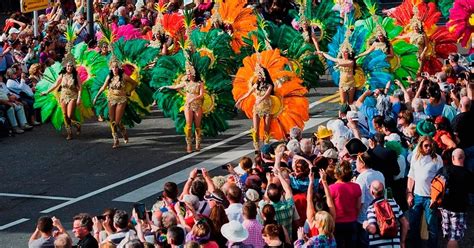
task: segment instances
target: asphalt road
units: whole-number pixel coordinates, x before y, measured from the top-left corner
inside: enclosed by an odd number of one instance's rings
[[[213,176],[222,172],[219,166],[228,161],[233,161],[244,155],[252,153],[251,139],[246,132],[252,123],[243,114],[230,121],[230,129],[216,138],[204,138],[202,151],[188,155],[184,152],[185,145],[184,137],[176,134],[172,121],[163,117],[160,111],[156,110],[140,124],[129,130],[130,143],[122,146],[118,149],[112,149],[112,139],[107,123],[93,122],[86,123],[80,136],[70,141],[65,141],[65,134],[55,131],[51,124],[45,124],[21,135],[0,139],[0,175],[2,179],[0,186],[0,247],[26,247],[30,234],[34,231],[37,218],[43,215],[49,215],[59,217],[66,228],[72,229],[72,218],[76,213],[85,212],[95,215],[101,213],[105,207],[113,207],[129,211],[134,201],[142,201],[149,207],[153,204],[164,183],[168,181],[183,182],[188,178],[189,170],[196,166],[208,168]],[[307,133],[316,131],[315,125],[336,117],[337,111],[337,98],[328,96],[335,94],[336,88],[328,86],[309,93],[310,104],[314,106],[310,111],[311,119],[307,125],[314,126]]]

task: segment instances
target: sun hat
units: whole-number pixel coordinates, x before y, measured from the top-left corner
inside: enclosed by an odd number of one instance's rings
[[[255,189],[248,189],[245,194],[245,200],[248,201],[255,202],[259,201],[260,197],[258,193]]]
[[[12,27],[14,28],[11,28],[8,32],[9,35],[13,34],[17,34],[21,32],[16,28]]]
[[[241,242],[247,239],[249,235],[249,233],[248,232],[240,222],[233,220],[231,220],[231,221],[225,224],[221,227],[221,232],[222,234],[228,241],[233,242]]]
[[[321,126],[318,126],[317,132],[313,134],[317,137],[317,138],[322,139],[329,137],[333,135],[332,131],[325,126],[323,125],[319,125]]]
[[[338,157],[338,152],[334,149],[329,149],[325,151],[322,155],[323,157],[331,159],[337,159]]]
[[[428,136],[433,137],[436,131],[436,129],[434,125],[431,121],[426,120],[422,120],[417,124],[416,129],[417,133],[421,135],[422,136]]]

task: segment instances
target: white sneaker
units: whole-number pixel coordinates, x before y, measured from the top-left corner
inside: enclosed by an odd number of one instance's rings
[[[14,133],[19,134],[23,134],[25,131],[18,127],[14,127],[13,130]]]
[[[26,123],[25,125],[21,126],[21,129],[25,130],[29,130],[33,129],[33,126],[30,126],[30,125]]]

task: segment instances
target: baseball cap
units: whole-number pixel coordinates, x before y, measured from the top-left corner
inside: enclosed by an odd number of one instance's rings
[[[12,27],[14,28],[11,28],[8,32],[9,35],[13,34],[17,34],[21,32],[16,28]]]

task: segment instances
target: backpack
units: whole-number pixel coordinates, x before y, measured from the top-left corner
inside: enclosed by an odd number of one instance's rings
[[[381,238],[393,238],[397,237],[398,231],[398,224],[395,215],[389,202],[385,199],[378,202],[374,203],[374,209],[377,223],[380,233]]]
[[[449,192],[448,187],[449,175],[448,171],[447,166],[443,166],[437,173],[431,182],[431,194],[430,209],[434,209],[441,206],[444,198]]]

